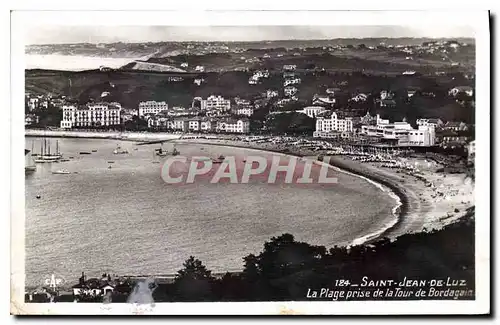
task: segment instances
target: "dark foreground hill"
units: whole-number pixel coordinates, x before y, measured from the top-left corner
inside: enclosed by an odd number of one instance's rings
[[[250,254],[242,258],[243,271],[238,273],[227,273],[221,278],[214,277],[211,271],[206,268],[201,261],[192,256],[188,258],[171,283],[159,283],[154,290],[153,297],[156,302],[197,301],[256,301],[359,300],[475,300],[475,233],[474,210],[472,206],[462,219],[439,230],[403,235],[393,241],[382,239],[371,244],[362,244],[357,246],[328,248],[297,241],[291,234],[284,234],[264,243],[262,252],[254,254]],[[135,284],[132,279],[126,284],[127,290],[113,292],[112,303],[125,302]],[[102,302],[102,297],[83,297],[82,302]],[[313,291],[317,291],[317,296],[313,297]]]

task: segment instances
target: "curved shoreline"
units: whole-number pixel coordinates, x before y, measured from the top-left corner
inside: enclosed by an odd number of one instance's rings
[[[172,141],[181,144],[199,144],[226,147],[230,147],[242,149],[274,153],[302,158],[306,156],[304,155],[291,151],[285,152],[275,149],[254,147],[236,144],[219,143],[209,140],[205,141],[198,139],[182,139],[181,135],[166,133],[115,132],[70,131],[54,130],[47,130],[25,129],[25,137],[54,137],[67,138],[104,139],[139,142],[144,141]],[[348,241],[348,246],[374,242],[385,237],[391,238],[392,233],[403,224],[409,211],[409,198],[404,192],[404,188],[395,182],[369,172],[365,170],[361,170],[330,158],[326,163],[331,166],[339,169],[339,171],[359,177],[385,187],[396,197],[398,202],[393,208],[393,213],[395,220],[385,227],[372,233]],[[315,160],[316,163],[322,163],[318,160]]]
[[[409,200],[404,192],[403,188],[396,183],[373,174],[353,168],[337,161],[332,161],[330,158],[328,162],[323,162],[333,167],[338,168],[340,172],[350,174],[356,177],[362,178],[369,182],[373,182],[389,189],[392,194],[397,197],[397,203],[393,208],[393,213],[396,220],[388,226],[378,231],[350,240],[348,246],[355,245],[372,243],[385,237],[390,237],[392,232],[395,230],[404,222],[409,210]],[[274,153],[302,158],[307,156],[296,153],[279,151],[267,148],[257,148],[234,144],[229,144],[209,142],[195,141],[199,139],[193,139],[193,141],[180,140],[174,140],[175,143],[182,144],[199,144],[223,147],[228,147],[265,152]],[[322,163],[318,159],[316,163]]]

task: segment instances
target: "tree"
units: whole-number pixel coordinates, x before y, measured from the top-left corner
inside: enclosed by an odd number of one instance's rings
[[[194,256],[190,256],[183,264],[184,268],[178,271],[173,284],[175,285],[177,294],[181,300],[191,301],[196,300],[211,300],[214,296],[212,292],[212,285],[215,280],[211,274],[211,271],[204,266],[200,260],[194,258]]]
[[[243,258],[244,262],[244,264],[243,277],[250,282],[254,282],[255,281],[259,278],[260,274],[257,257],[253,254],[249,254],[249,255]]]

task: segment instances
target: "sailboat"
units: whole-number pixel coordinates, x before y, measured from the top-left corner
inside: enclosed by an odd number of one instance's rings
[[[31,156],[32,157],[36,157],[40,155],[36,153],[34,151],[34,141],[32,141]]]
[[[58,140],[56,143],[56,153],[51,153],[50,143],[49,141],[47,145],[47,141],[48,140],[44,139],[41,145],[41,151],[40,153],[34,161],[37,163],[57,162],[62,158],[62,154],[60,154],[58,144]]]
[[[163,150],[162,144],[160,144],[160,148],[156,149],[155,150],[157,156],[164,157],[168,155],[168,152]]]
[[[159,162],[161,161],[157,160],[156,156],[158,156],[158,151],[157,153],[155,149],[155,152],[153,154],[153,159],[152,163],[155,164],[161,163]]]
[[[25,166],[25,175],[28,175],[34,173],[36,170],[36,165],[28,164],[30,165]],[[27,155],[30,151],[30,150],[25,149],[25,155]],[[31,161],[30,162],[31,164]]]

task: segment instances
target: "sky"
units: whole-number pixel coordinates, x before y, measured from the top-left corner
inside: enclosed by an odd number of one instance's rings
[[[428,26],[424,24],[418,27],[394,26],[111,26],[40,26],[29,29],[26,35],[26,44],[57,44],[89,42],[93,43],[134,42],[189,41],[251,41],[274,40],[307,39],[361,38],[380,37],[429,37],[433,38],[448,37],[474,37],[474,30],[469,26]]]

